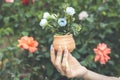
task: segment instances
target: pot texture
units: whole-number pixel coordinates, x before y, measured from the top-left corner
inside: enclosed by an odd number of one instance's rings
[[[75,49],[75,42],[72,34],[68,35],[54,35],[53,44],[53,48],[54,46],[55,51],[58,51],[59,45],[62,49],[63,52],[65,48],[66,47],[70,53],[71,52]]]

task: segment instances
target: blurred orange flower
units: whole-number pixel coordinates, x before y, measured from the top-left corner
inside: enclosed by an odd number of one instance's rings
[[[18,47],[29,50],[29,52],[33,53],[34,52],[38,49],[36,47],[38,46],[38,42],[33,39],[33,37],[23,36],[24,37],[20,37],[22,38],[18,40],[18,44],[19,42]]]
[[[100,61],[101,64],[104,64],[111,58],[107,55],[111,53],[111,49],[107,47],[108,46],[104,43],[100,43],[96,46],[98,47],[93,49],[96,55],[94,59],[95,63],[96,61]]]

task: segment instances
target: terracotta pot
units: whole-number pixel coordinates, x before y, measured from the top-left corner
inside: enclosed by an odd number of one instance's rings
[[[55,51],[58,51],[59,45],[62,49],[63,52],[65,48],[66,47],[70,53],[71,52],[75,49],[75,42],[73,38],[73,35],[71,34],[69,35],[54,35],[53,44],[53,48],[54,46]]]

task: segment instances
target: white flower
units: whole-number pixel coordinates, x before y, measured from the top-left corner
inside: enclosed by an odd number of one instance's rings
[[[66,13],[72,16],[75,14],[75,9],[72,7],[67,7],[66,9]]]
[[[88,17],[88,13],[85,11],[83,11],[78,15],[79,19],[79,20],[83,20]]]
[[[65,18],[59,18],[58,21],[58,23],[61,27],[66,26],[67,22]]]
[[[45,19],[41,19],[40,23],[38,24],[43,27],[47,25],[48,23],[49,22]]]
[[[43,15],[44,20],[45,19],[48,19],[52,16],[47,12],[46,11]]]

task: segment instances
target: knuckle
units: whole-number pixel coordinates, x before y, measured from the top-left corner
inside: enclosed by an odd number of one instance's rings
[[[74,77],[70,70],[66,72],[66,77],[71,78],[73,78]]]
[[[69,74],[70,70],[68,69],[66,69],[66,73]]]
[[[61,65],[57,63],[56,64],[55,62],[55,66],[58,67]]]
[[[67,75],[71,75],[72,74],[70,69],[67,69],[66,72]]]
[[[62,63],[62,67],[65,67],[65,65],[66,64]]]
[[[64,62],[63,61],[62,66],[64,66]]]
[[[67,78],[72,78],[72,76],[67,75]]]

